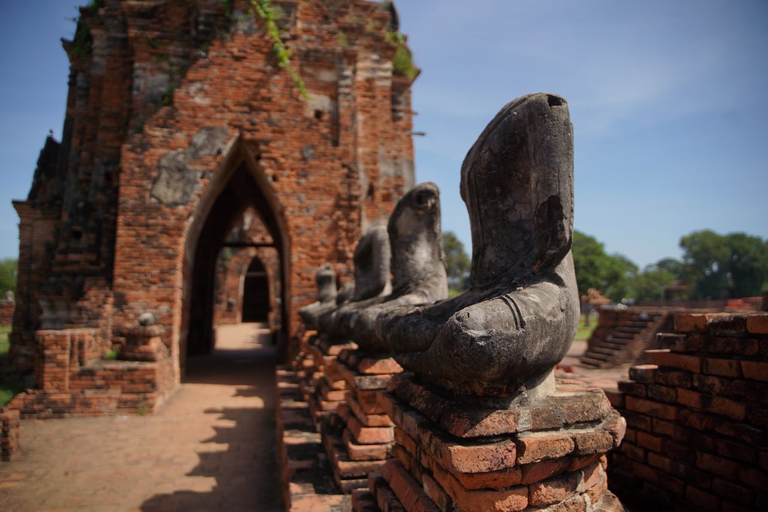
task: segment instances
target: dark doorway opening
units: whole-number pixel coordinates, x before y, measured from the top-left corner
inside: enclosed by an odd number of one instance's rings
[[[198,221],[192,226],[187,248],[194,256],[190,260],[185,285],[186,318],[182,320],[181,355],[182,373],[186,365],[186,357],[209,354],[214,350],[216,342],[213,323],[214,316],[216,281],[216,263],[219,254],[225,245],[227,237],[248,208],[254,208],[273,241],[278,254],[279,263],[278,276],[281,296],[278,302],[280,324],[273,327],[272,338],[280,350],[284,350],[283,343],[289,330],[286,306],[288,302],[284,296],[288,291],[289,259],[290,250],[281,213],[282,209],[277,202],[269,182],[263,174],[256,160],[242,144],[238,144],[230,161],[214,179],[216,185],[203,200],[204,207],[200,208]],[[256,299],[253,314],[258,315],[259,323],[269,319],[269,286],[264,284]],[[264,272],[264,262],[259,262],[261,269],[253,273]],[[263,275],[262,282],[269,280]]]
[[[270,303],[269,282],[266,270],[260,259],[255,257],[246,271],[243,288],[242,317],[242,322],[246,323],[255,322],[267,322],[269,318],[270,308]]]

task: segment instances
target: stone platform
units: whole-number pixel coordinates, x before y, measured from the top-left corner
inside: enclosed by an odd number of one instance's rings
[[[379,404],[394,422],[395,444],[392,450],[395,458],[385,463],[380,473],[369,475],[369,491],[354,491],[352,497],[353,509],[357,511],[455,511],[474,512],[540,510],[594,511],[620,511],[624,508],[607,489],[605,453],[621,444],[626,423],[612,407],[602,391],[575,381],[558,380],[555,394],[534,404],[501,409],[483,405],[463,403],[419,384],[407,373],[392,378],[387,392],[379,395]]]
[[[339,405],[336,417],[329,417],[324,423],[322,429],[323,443],[330,462],[336,484],[341,491],[347,493],[354,489],[365,488],[368,484],[367,477],[372,472],[381,471],[385,461],[391,457],[391,451],[394,441],[393,423],[378,403],[378,394],[385,391],[392,376],[404,371],[393,359],[366,355],[356,350],[343,350],[333,364],[333,373],[341,375],[346,384],[345,402]]]

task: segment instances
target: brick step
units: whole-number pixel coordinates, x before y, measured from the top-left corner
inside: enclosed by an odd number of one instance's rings
[[[628,333],[622,332],[617,330],[617,331],[612,334],[612,338],[617,339],[623,339],[630,340],[634,339],[634,334],[632,333]]]
[[[597,360],[605,362],[608,358],[608,356],[604,354],[596,353],[590,350],[591,351],[586,352],[584,357],[586,357]]]
[[[603,354],[609,356],[613,356],[618,354],[619,350],[611,348],[603,347],[598,346],[594,348],[589,352]]]
[[[616,338],[612,335],[609,335],[606,339],[606,341],[612,343],[619,344],[623,346],[634,339],[635,338]]]
[[[643,329],[647,327],[649,323],[648,321],[631,321],[626,324],[627,328],[628,327],[638,328]]]
[[[605,348],[610,349],[614,351],[620,351],[627,345],[624,343],[620,343],[608,341],[604,341],[600,343],[594,348]]]
[[[645,328],[639,328],[633,327],[623,326],[618,328],[616,332],[632,334],[635,335],[642,332]]]
[[[601,368],[605,363],[606,362],[602,361],[590,358],[590,357],[585,355],[581,358],[581,362],[583,365],[596,367],[597,368]]]

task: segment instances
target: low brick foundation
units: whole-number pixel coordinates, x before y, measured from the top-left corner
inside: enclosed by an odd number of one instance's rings
[[[381,510],[485,512],[491,510],[519,511],[526,510],[588,510],[618,511],[624,508],[607,489],[605,453],[621,443],[625,423],[610,404],[602,391],[574,381],[559,381],[556,394],[532,405],[499,409],[471,405],[438,395],[403,375],[393,377],[388,392],[379,395],[380,405],[395,423],[394,459],[386,462],[380,474],[369,475],[369,491],[354,491],[353,508],[356,512]]]
[[[308,353],[312,358],[314,364],[312,374],[304,382],[304,392],[314,419],[316,428],[320,430],[321,424],[331,416],[336,414],[338,406],[346,399],[346,382],[334,363],[341,352],[345,350],[356,349],[357,345],[351,342],[333,344],[320,336],[313,336],[308,342]]]
[[[277,384],[277,434],[284,510],[296,512],[319,510],[330,511],[340,511],[343,505],[348,510],[349,496],[345,496],[337,492],[324,454],[320,435],[315,429],[309,406],[302,396],[296,372],[286,367],[279,367],[276,374]]]
[[[15,309],[16,303],[14,302],[4,301],[0,303],[0,326],[5,327],[11,326],[13,321],[13,317]]]
[[[626,438],[619,451],[611,454],[611,488],[629,503],[668,510],[742,511],[768,509],[768,367],[768,314],[680,314],[675,319],[676,333],[659,335],[659,343],[664,349],[647,351],[653,364],[636,366],[630,369],[630,380],[619,383],[619,393],[611,398],[628,422]]]
[[[7,406],[11,409],[20,411],[22,418],[52,418],[94,416],[117,414],[140,414],[152,412],[162,403],[173,388],[173,380],[170,358],[167,347],[160,341],[163,329],[159,326],[150,326],[124,330],[125,337],[121,355],[130,357],[135,360],[111,360],[102,358],[110,344],[104,340],[99,329],[73,329],[38,331],[37,336],[38,353],[35,372],[37,389],[31,389],[16,396]]]
[[[393,375],[402,372],[402,368],[392,358],[370,357],[356,350],[343,350],[335,361],[331,362],[335,374],[341,375],[346,384],[345,401],[338,406],[336,415],[329,416],[322,426],[322,438],[337,487],[341,491],[347,493],[355,489],[368,487],[368,473],[381,470],[386,460],[390,458],[394,439],[393,423],[378,403],[378,394],[384,391]]]
[[[19,411],[6,408],[0,408],[0,461],[8,462],[14,460],[20,456],[22,452],[20,441],[21,436],[20,427],[20,416]]]

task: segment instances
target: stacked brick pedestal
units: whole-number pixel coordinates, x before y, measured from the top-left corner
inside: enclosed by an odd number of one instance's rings
[[[309,350],[314,362],[314,373],[312,378],[308,383],[311,387],[305,390],[308,403],[316,426],[319,430],[321,424],[337,412],[338,405],[344,401],[346,394],[346,382],[338,372],[334,364],[338,356],[343,350],[356,349],[357,345],[351,342],[332,343],[320,335],[310,339]]]
[[[339,405],[336,416],[328,419],[323,425],[322,432],[323,440],[337,486],[343,492],[366,487],[368,483],[367,478],[370,473],[381,470],[386,460],[391,457],[391,450],[394,440],[393,424],[378,402],[378,394],[385,391],[392,376],[403,371],[399,364],[390,358],[370,357],[356,350],[343,350],[334,364],[334,374],[341,375],[346,383],[345,403]]]
[[[629,375],[631,380],[618,383],[620,392],[615,402],[627,419],[626,439],[620,450],[612,454],[611,475],[612,486],[628,503],[668,510],[695,510],[731,512],[768,509],[768,313],[746,315],[712,314],[683,314],[676,317],[676,333],[659,335],[659,345],[666,348],[646,352],[654,364],[631,367]]]
[[[451,511],[474,512],[538,510],[589,511],[623,511],[620,503],[607,489],[605,453],[620,444],[624,431],[624,421],[611,406],[602,390],[573,381],[559,381],[556,393],[532,405],[495,408],[463,402],[420,385],[408,374],[393,377],[387,393],[380,394],[380,404],[395,423],[394,459],[386,462],[380,473],[369,476],[369,490],[353,492],[353,509],[357,511]]]
[[[5,408],[0,408],[0,461],[8,462],[14,460],[22,454],[20,442],[20,414],[18,410],[13,410]]]
[[[350,498],[337,492],[323,452],[320,434],[315,430],[308,403],[302,397],[296,372],[285,367],[278,367],[276,374],[277,392],[277,434],[281,472],[282,492],[285,509],[295,512],[317,510],[330,510],[345,503]]]

